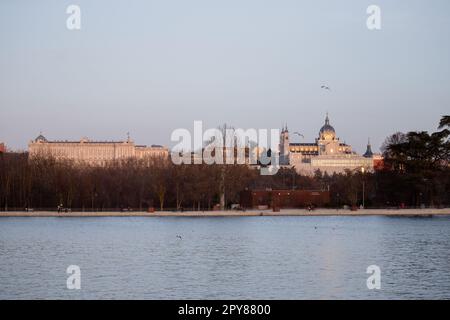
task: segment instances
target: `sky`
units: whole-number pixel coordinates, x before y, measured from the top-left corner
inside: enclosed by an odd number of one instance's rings
[[[327,112],[339,138],[352,146],[355,151],[363,154],[369,137],[374,151],[378,151],[386,136],[398,131],[435,131],[441,115],[450,114],[450,2],[446,0],[400,0],[392,1],[370,0],[327,1],[273,0],[191,0],[127,1],[43,0],[39,1],[1,0],[0,8],[0,140],[13,150],[26,150],[28,142],[42,132],[49,140],[78,140],[84,136],[94,140],[125,140],[128,132],[136,143],[174,146],[169,137],[175,129],[184,128],[192,131],[194,120],[202,120],[205,128],[213,128],[225,123],[236,128],[272,129],[287,124],[291,132],[298,131],[305,137],[292,136],[292,142],[314,142]],[[70,30],[66,27],[67,7],[74,4],[81,8],[81,30]],[[366,25],[368,5],[377,4],[381,10],[381,30],[369,30]],[[321,89],[321,85],[329,85],[330,91]]]

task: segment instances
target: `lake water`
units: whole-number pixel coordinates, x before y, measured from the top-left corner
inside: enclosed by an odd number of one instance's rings
[[[66,218],[0,218],[0,299],[269,299],[366,299],[450,298],[450,217],[415,218],[397,217],[230,217],[216,218],[154,217]],[[66,270],[69,265],[78,265],[81,270],[81,290],[68,290],[66,286],[67,275]],[[369,276],[365,271],[372,264],[381,268],[381,290],[369,290],[365,282]]]

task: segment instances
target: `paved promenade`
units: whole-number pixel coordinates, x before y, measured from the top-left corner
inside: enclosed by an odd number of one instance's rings
[[[300,209],[284,209],[279,212],[274,212],[270,210],[258,210],[254,209],[245,211],[186,211],[182,212],[162,211],[158,211],[151,213],[139,211],[123,212],[86,212],[81,212],[59,213],[55,211],[36,211],[32,212],[18,211],[14,211],[0,212],[0,217],[130,217],[134,216],[157,217],[177,216],[184,217],[214,217],[237,216],[374,216],[378,215],[383,216],[419,216],[442,215],[450,215],[450,207],[443,209],[361,209],[354,211],[339,209],[318,209],[311,211]]]

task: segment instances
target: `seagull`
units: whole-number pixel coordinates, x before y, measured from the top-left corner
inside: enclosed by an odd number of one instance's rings
[[[180,235],[176,235],[177,238],[182,239],[182,237]]]
[[[331,91],[330,87],[323,85],[322,84],[321,88],[326,90],[330,90]]]
[[[294,134],[301,136],[303,139],[304,137],[301,133],[297,132],[294,132]]]

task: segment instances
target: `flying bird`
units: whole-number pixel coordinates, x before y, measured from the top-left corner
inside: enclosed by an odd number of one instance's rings
[[[303,139],[304,137],[301,133],[297,132],[294,132],[294,134],[295,134],[302,137]]]
[[[323,85],[322,84],[321,88],[326,90],[330,90],[331,91],[330,87]]]
[[[177,238],[182,239],[182,237],[180,235],[176,235]]]

